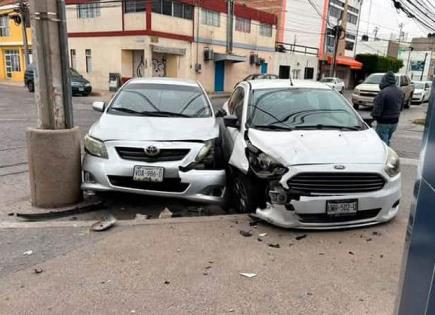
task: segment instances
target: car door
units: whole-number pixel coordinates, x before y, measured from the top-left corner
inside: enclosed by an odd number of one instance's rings
[[[235,89],[230,97],[228,101],[224,106],[224,110],[226,111],[228,116],[238,116],[241,126],[242,117],[241,116],[241,109],[243,108],[243,104],[245,95],[245,91],[243,87],[239,85]],[[239,128],[228,127],[224,127],[222,131],[223,143],[223,150],[224,156],[226,161],[228,161],[233,151],[234,143],[238,133],[241,132]]]

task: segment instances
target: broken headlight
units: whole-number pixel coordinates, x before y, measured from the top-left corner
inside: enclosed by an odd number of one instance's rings
[[[254,146],[248,141],[246,151],[246,155],[248,159],[250,167],[255,174],[260,178],[280,177],[287,172],[287,168],[281,164],[275,159]]]
[[[385,167],[385,172],[391,177],[393,177],[400,173],[400,159],[396,152],[389,147],[387,147],[387,157]]]
[[[108,155],[104,142],[103,142],[88,135],[86,135],[84,139],[84,147],[86,152],[91,155],[98,157],[107,159]]]

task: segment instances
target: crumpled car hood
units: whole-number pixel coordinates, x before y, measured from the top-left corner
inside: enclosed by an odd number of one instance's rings
[[[219,133],[219,129],[214,117],[204,118],[177,118],[155,117],[148,117],[105,114],[90,128],[89,134],[93,137],[103,141],[116,140],[147,141],[184,141],[193,140],[206,141],[218,137]]]
[[[309,164],[383,164],[386,159],[386,148],[373,129],[361,131],[317,130],[292,131],[288,132],[277,132],[249,129],[248,136],[252,144],[265,153],[271,156],[283,165],[287,166]]]

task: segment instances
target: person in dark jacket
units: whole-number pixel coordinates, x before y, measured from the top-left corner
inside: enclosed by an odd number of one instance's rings
[[[400,114],[403,107],[405,96],[404,92],[396,85],[396,78],[393,72],[390,71],[385,74],[382,79],[380,85],[381,90],[374,100],[374,107],[372,113],[373,118],[377,121],[376,131],[381,139],[388,145],[390,145],[390,141],[399,121]]]

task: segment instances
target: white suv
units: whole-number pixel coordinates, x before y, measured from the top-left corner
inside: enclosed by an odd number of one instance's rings
[[[382,142],[374,130],[366,124],[345,98],[321,83],[295,80],[291,86],[289,80],[256,80],[240,83],[224,107],[228,115],[224,119],[226,131],[223,135],[224,151],[229,161],[230,200],[239,211],[256,212],[256,216],[278,226],[290,228],[333,228],[370,225],[391,220],[398,212],[401,193],[401,180],[399,159],[396,153]]]
[[[352,97],[352,101],[355,109],[359,109],[359,106],[373,107],[375,98],[380,91],[379,85],[385,73],[373,73],[366,78],[362,83],[356,86],[353,92]],[[414,89],[414,85],[408,76],[403,74],[395,74],[396,80],[396,85],[401,88],[404,92],[405,96],[404,104],[403,104],[405,108],[409,108],[413,97]]]

